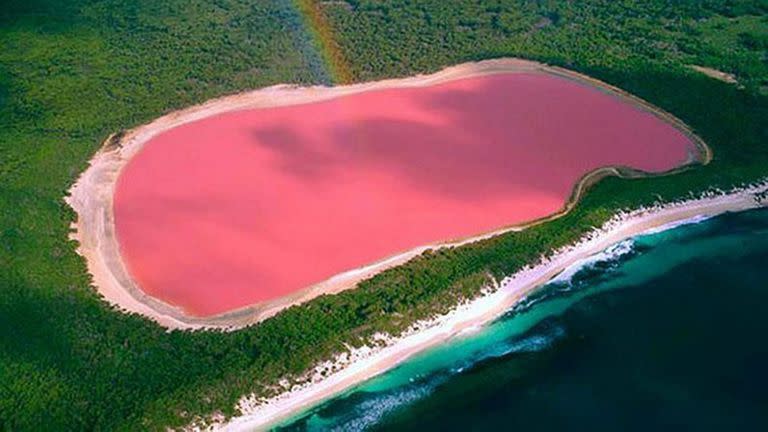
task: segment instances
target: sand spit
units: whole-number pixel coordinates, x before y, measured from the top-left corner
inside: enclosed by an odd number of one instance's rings
[[[428,321],[418,322],[398,338],[383,334],[377,335],[374,348],[367,346],[337,355],[335,359],[318,365],[296,382],[282,382],[283,393],[271,399],[260,399],[253,396],[243,397],[237,405],[241,415],[226,421],[214,418],[210,423],[200,422],[189,426],[188,430],[219,430],[236,431],[265,429],[352,387],[356,384],[391,369],[414,354],[476,329],[501,315],[519,301],[566,269],[615,244],[640,234],[668,229],[687,221],[694,222],[724,213],[741,211],[768,206],[768,179],[746,188],[726,192],[720,191],[707,193],[701,198],[661,205],[629,212],[620,212],[603,226],[593,231],[575,244],[558,250],[548,259],[543,259],[539,264],[527,267],[489,288],[478,298],[458,306],[451,312]]]
[[[537,72],[551,74],[589,85],[623,99],[673,125],[687,135],[698,148],[697,154],[691,154],[689,163],[708,163],[711,159],[711,150],[679,120],[639,99],[607,84],[568,70],[519,59],[498,59],[454,66],[433,74],[337,87],[302,87],[280,85],[220,98],[163,116],[150,123],[109,137],[102,148],[91,161],[90,165],[71,189],[66,201],[79,215],[71,237],[79,242],[78,252],[85,257],[96,288],[108,302],[127,312],[140,313],[169,328],[214,328],[235,329],[255,323],[272,316],[282,309],[326,293],[336,293],[353,287],[359,282],[387,269],[404,263],[428,249],[464,244],[559,217],[570,210],[587,187],[606,175],[633,177],[646,175],[626,168],[610,167],[598,169],[584,176],[574,187],[573,194],[562,210],[546,218],[521,225],[507,227],[468,238],[427,245],[403,252],[366,266],[345,272],[288,296],[210,317],[200,318],[187,315],[179,308],[145,294],[129,274],[121,258],[114,225],[113,198],[117,180],[124,166],[147,142],[158,134],[186,123],[223,113],[256,108],[276,107],[316,102],[372,90],[429,86],[458,79],[503,73]]]

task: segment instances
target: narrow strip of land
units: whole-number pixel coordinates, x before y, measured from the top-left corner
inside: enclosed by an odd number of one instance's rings
[[[563,249],[544,262],[524,269],[502,281],[495,291],[456,308],[453,312],[430,321],[416,324],[412,331],[397,339],[390,339],[385,347],[365,350],[357,357],[346,361],[339,359],[332,369],[337,372],[308,378],[304,384],[288,389],[277,397],[265,400],[245,396],[238,405],[241,415],[228,421],[212,424],[208,428],[235,431],[265,429],[352,387],[356,384],[389,370],[415,354],[476,328],[498,317],[537,288],[543,285],[567,268],[617,243],[653,230],[664,229],[695,218],[715,216],[727,212],[738,212],[768,205],[768,201],[762,199],[768,191],[768,181],[751,187],[719,195],[620,214],[576,244]]]

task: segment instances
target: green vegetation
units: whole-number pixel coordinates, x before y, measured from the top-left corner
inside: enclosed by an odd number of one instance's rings
[[[217,0],[213,1],[13,0],[0,11],[0,430],[158,429],[186,424],[192,417],[218,411],[231,415],[235,401],[248,391],[262,394],[282,376],[299,373],[338,350],[344,342],[358,344],[378,329],[397,333],[415,320],[446,311],[460,299],[476,295],[491,273],[500,278],[605,221],[618,208],[674,199],[715,186],[728,187],[768,175],[768,68],[766,51],[767,1],[619,0],[544,1],[414,0],[328,2],[322,6],[355,79],[362,80],[427,71],[467,60],[504,56],[532,58],[582,71],[636,94],[682,118],[715,149],[713,163],[670,177],[640,180],[606,179],[594,187],[574,212],[556,221],[460,248],[432,252],[363,283],[359,289],[317,299],[250,328],[231,333],[167,331],[140,317],[115,312],[91,289],[84,263],[67,237],[74,216],[61,199],[107,134],[140,124],[171,110],[242,89],[284,82],[328,82],[328,74],[290,1]],[[691,64],[713,67],[737,76],[739,87],[713,80],[686,67]]]

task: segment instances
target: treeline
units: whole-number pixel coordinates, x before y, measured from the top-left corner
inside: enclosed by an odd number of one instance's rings
[[[768,175],[768,98],[762,93],[767,75],[759,42],[765,33],[765,1],[661,1],[453,1],[327,2],[322,6],[355,77],[360,80],[433,71],[451,63],[500,56],[524,56],[576,69],[632,92],[680,117],[713,147],[716,157],[710,165],[673,176],[631,181],[612,178],[596,184],[572,213],[555,221],[467,246],[428,253],[362,283],[358,289],[316,299],[252,327],[231,333],[168,331],[140,317],[118,313],[102,302],[91,288],[85,266],[67,235],[74,216],[61,199],[108,133],[141,124],[170,110],[233,91],[283,82],[321,82],[327,79],[307,50],[295,11],[288,1],[69,1],[13,2],[0,17],[0,289],[0,430],[155,430],[187,424],[193,417],[219,411],[230,415],[239,396],[252,392],[266,396],[281,377],[299,374],[349,344],[361,344],[377,330],[397,334],[414,321],[447,311],[461,299],[475,297],[491,276],[502,278],[554,248],[567,244],[608,219],[616,209],[683,197],[693,191],[739,184]],[[736,74],[742,87],[713,80],[687,68],[688,63],[714,67]]]
[[[470,0],[443,1],[439,0],[393,1],[356,0],[347,2],[351,7],[328,5],[326,10],[337,30],[337,37],[352,63],[353,72],[363,80],[395,75],[408,75],[415,71],[435,70],[450,64],[489,57],[514,55],[582,67],[589,65],[622,68],[629,62],[644,60],[660,64],[693,64],[711,67],[735,74],[744,85],[754,88],[767,85],[768,66],[761,43],[768,34],[768,3],[761,1],[678,1],[590,0],[575,2],[550,1]]]

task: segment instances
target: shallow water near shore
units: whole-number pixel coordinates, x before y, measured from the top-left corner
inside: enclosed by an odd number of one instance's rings
[[[705,430],[735,427],[742,431],[768,429],[768,395],[764,390],[768,384],[768,345],[763,342],[768,331],[768,285],[765,281],[765,266],[768,261],[768,209],[726,215],[625,241],[565,272],[493,323],[428,351],[282,425],[281,430],[493,430],[526,427],[541,429],[642,430],[677,427]]]

